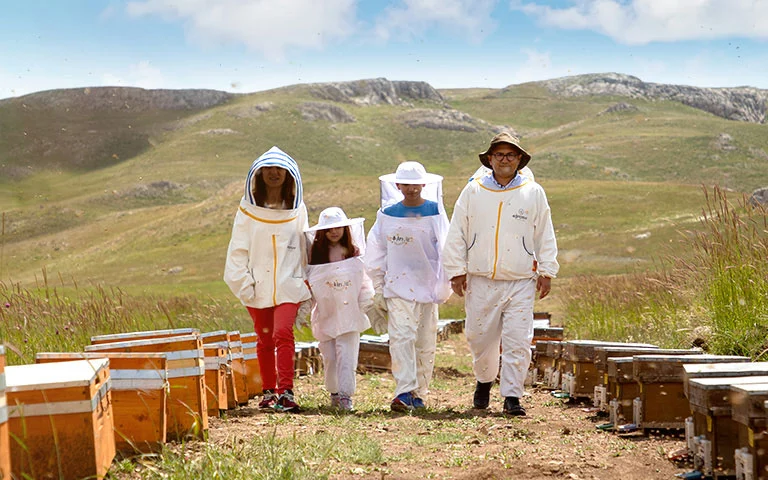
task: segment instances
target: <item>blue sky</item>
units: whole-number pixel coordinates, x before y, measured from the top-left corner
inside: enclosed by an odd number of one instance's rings
[[[438,88],[501,86],[583,73],[616,72],[634,75],[645,81],[715,87],[750,85],[768,90],[768,0],[389,0],[75,0],[59,1],[28,0],[0,3],[0,99],[48,89],[112,85],[152,88],[208,88],[244,93],[299,83],[353,80],[378,77],[425,81]]]

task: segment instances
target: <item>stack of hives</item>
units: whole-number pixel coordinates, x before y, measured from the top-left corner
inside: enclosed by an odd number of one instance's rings
[[[699,349],[660,349],[651,345],[574,340],[570,341],[546,341],[538,344],[532,367],[544,387],[556,390],[567,398],[592,398],[594,407],[608,413],[609,421],[598,427],[621,433],[656,430],[685,432],[687,451],[696,469],[704,477],[750,480],[768,479],[768,438],[766,409],[768,398],[768,362],[751,362],[748,357],[703,354]]]

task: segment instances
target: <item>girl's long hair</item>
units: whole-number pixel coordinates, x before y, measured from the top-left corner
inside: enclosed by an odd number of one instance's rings
[[[281,198],[284,205],[279,208],[284,209],[290,209],[294,202],[295,198],[295,181],[292,175],[286,169],[286,174],[285,179],[281,187]],[[267,191],[266,184],[263,179],[263,169],[260,169],[254,177],[253,194],[256,205],[262,207],[266,207],[266,199]]]
[[[309,263],[313,265],[317,265],[329,263],[329,253],[330,243],[326,237],[326,230],[318,230],[316,233],[310,249],[310,254]],[[349,226],[345,226],[343,235],[339,242],[345,249],[347,253],[344,259],[346,259],[360,255],[359,250],[352,241],[351,230]]]

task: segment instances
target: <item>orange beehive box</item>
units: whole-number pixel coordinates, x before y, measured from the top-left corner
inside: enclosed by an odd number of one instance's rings
[[[227,361],[227,349],[220,344],[204,344],[203,346],[205,357],[205,384],[209,416],[219,416],[222,410],[227,410],[227,372],[228,368]]]
[[[149,331],[143,331],[123,333],[100,335],[91,337],[91,344],[94,345],[109,343],[148,339],[199,334],[199,329],[195,328],[184,328],[180,329],[172,329]]]
[[[236,382],[235,373],[232,367],[231,344],[231,336],[229,332],[225,330],[207,332],[200,335],[204,345],[215,345],[225,349],[226,353],[226,367],[225,371],[226,379],[227,409],[234,409],[239,405],[242,400],[238,396],[238,390],[236,387]]]
[[[95,353],[73,352],[42,352],[36,354],[36,363],[47,363],[87,359],[108,358],[110,362],[111,394],[114,423],[116,449],[120,452],[129,453],[149,453],[158,451],[166,440],[167,420],[167,394],[168,386],[166,353],[131,353],[115,352]]]
[[[9,430],[13,439],[10,446],[11,456],[11,470],[13,478],[61,478],[65,479],[104,478],[116,454],[110,385],[109,359],[104,358],[55,363],[12,366],[6,369]]]
[[[258,337],[256,333],[245,333],[241,335],[241,340],[243,351],[243,357],[245,364],[246,385],[249,399],[257,397],[262,394],[262,383],[258,361],[257,352],[257,343]]]
[[[8,413],[6,396],[5,391],[5,375],[4,371],[5,367],[5,347],[0,344],[0,479],[10,478],[10,450],[8,426]]]
[[[205,370],[202,342],[198,334],[118,342],[86,346],[86,352],[166,353],[169,385],[168,405],[167,438],[180,440],[190,435],[203,439],[207,437],[208,420],[204,378]]]
[[[237,401],[238,405],[247,405],[249,400],[245,364],[241,339],[241,335],[239,331],[229,331],[230,339],[230,362],[233,375],[235,388],[237,392]]]
[[[741,447],[735,452],[736,470],[736,479],[742,479],[750,478],[756,480],[763,480],[768,478],[768,428],[768,414],[765,405],[768,400],[768,383],[748,384],[732,385],[730,395],[733,420],[739,424],[738,441]],[[752,473],[751,477],[745,474]]]

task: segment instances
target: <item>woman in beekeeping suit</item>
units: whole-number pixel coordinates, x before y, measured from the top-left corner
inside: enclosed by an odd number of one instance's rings
[[[325,386],[329,393],[332,407],[347,411],[353,410],[352,397],[356,389],[356,374],[361,332],[371,327],[365,312],[372,306],[374,293],[372,282],[365,272],[362,256],[365,248],[364,218],[349,219],[342,209],[333,206],[320,212],[318,224],[306,231],[311,245],[309,263],[307,270],[308,282],[313,296],[311,322],[313,335],[319,342],[319,348],[323,357]]]
[[[293,389],[295,348],[293,326],[305,319],[309,309],[310,291],[305,283],[306,247],[304,231],[308,226],[307,213],[302,197],[302,183],[297,163],[293,158],[275,146],[254,161],[247,175],[244,194],[235,217],[223,278],[234,294],[246,308],[254,323],[254,329],[258,336],[257,353],[263,385],[263,397],[258,405],[262,409],[273,408],[280,411],[297,411],[299,407],[294,398]]]
[[[395,397],[390,404],[393,411],[405,411],[423,408],[434,366],[438,312],[438,304],[446,302],[451,292],[449,282],[442,271],[441,254],[449,223],[442,202],[442,176],[427,173],[421,163],[409,161],[400,164],[395,173],[381,176],[381,206],[375,223],[368,235],[365,264],[374,286],[376,310],[385,310],[389,313],[387,325],[393,376],[396,382]],[[373,315],[374,327],[379,332],[385,329],[377,320],[381,316]]]

